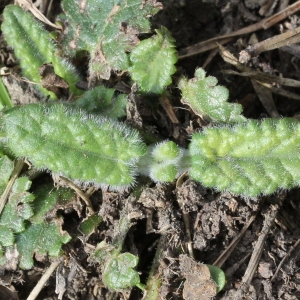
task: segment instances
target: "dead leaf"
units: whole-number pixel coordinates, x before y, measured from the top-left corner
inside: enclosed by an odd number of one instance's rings
[[[60,30],[62,29],[62,27],[55,24],[48,20],[33,4],[31,0],[17,0],[17,4],[18,3],[22,6],[26,7],[34,16],[42,22],[50,26]]]
[[[67,93],[67,91],[69,87],[66,81],[61,77],[56,74],[55,74],[53,65],[51,64],[43,64],[39,69],[39,74],[41,75],[42,79],[42,86],[50,91],[54,93],[59,97]]]

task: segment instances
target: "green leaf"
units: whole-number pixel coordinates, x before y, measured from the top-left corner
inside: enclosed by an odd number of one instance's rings
[[[226,276],[222,269],[216,266],[207,264],[206,266],[208,267],[211,274],[212,279],[214,280],[217,285],[217,292],[220,292],[224,287],[226,283]]]
[[[98,243],[96,249],[91,253],[90,258],[91,261],[100,263],[102,265],[113,256],[118,255],[120,252],[121,251],[114,246],[105,242],[106,241],[101,241],[103,242]]]
[[[140,173],[144,175],[149,176],[156,182],[170,182],[174,181],[177,176],[188,169],[185,163],[185,160],[187,156],[186,150],[182,149],[172,141],[165,141],[152,146],[148,147],[148,151],[146,155],[139,161],[138,168]]]
[[[79,80],[79,77],[76,73],[74,67],[59,55],[59,50],[51,38],[49,33],[42,27],[41,23],[34,18],[31,13],[23,11],[19,6],[13,5],[7,5],[3,13],[4,19],[1,28],[9,45],[14,48],[15,55],[20,59],[20,63],[24,76],[36,83],[41,84],[41,77],[39,73],[39,68],[44,64],[52,63],[56,74],[64,79],[68,84],[71,92],[75,95],[80,95],[81,91],[77,89],[76,84]],[[39,85],[36,86],[42,91],[44,95],[49,96],[54,99],[56,99],[56,95]]]
[[[138,285],[140,282],[140,280],[138,272],[132,269],[138,264],[138,258],[132,254],[128,253],[122,253],[108,261],[105,266],[102,277],[105,285],[111,290],[115,291]]]
[[[12,193],[21,193],[30,189],[32,182],[26,177],[19,177],[14,183],[12,187]]]
[[[85,92],[74,104],[79,107],[91,113],[98,113],[105,116],[109,118],[120,118],[126,115],[125,111],[127,102],[127,96],[122,94],[118,95],[119,96],[114,96],[115,89],[109,88],[102,86],[98,86],[93,89]]]
[[[70,189],[64,188],[54,188],[52,184],[46,184],[38,187],[34,192],[35,198],[32,204],[34,215],[30,218],[30,222],[38,224],[44,222],[45,222],[45,217],[49,212],[51,210],[62,208],[66,205],[73,201],[74,201],[74,191]]]
[[[189,105],[196,114],[215,122],[222,122],[226,123],[235,122],[243,122],[247,120],[241,115],[242,107],[240,104],[227,103],[229,95],[228,89],[222,86],[217,85],[217,79],[211,76],[205,77],[206,73],[201,67],[195,71],[195,78],[188,80],[186,78],[182,78],[179,83],[179,87],[182,92],[183,103]]]
[[[111,1],[103,0],[89,0],[85,1],[63,0],[62,7],[66,15],[62,17],[66,22],[66,30],[64,38],[64,47],[74,55],[79,51],[85,50],[89,52],[91,57],[89,68],[89,72],[92,77],[100,77],[104,79],[109,79],[111,70],[127,70],[129,66],[127,51],[131,50],[134,46],[137,39],[137,35],[141,32],[148,32],[150,29],[150,23],[148,18],[160,9],[156,1],[147,2],[140,0],[115,0]]]
[[[6,156],[4,156],[0,158],[0,193],[1,195],[4,191],[12,173],[14,169],[14,165],[13,161]]]
[[[13,187],[8,201],[5,206],[0,218],[0,245],[7,246],[13,245],[14,241],[14,233],[18,233],[24,231],[26,227],[25,224],[25,220],[28,220],[33,214],[32,208],[31,204],[34,198],[34,196],[25,190],[30,189],[30,182],[26,177],[21,177],[16,180]]]
[[[0,224],[0,243],[3,247],[10,246],[14,244],[14,234],[12,229],[8,228],[6,224],[4,225]],[[0,247],[0,248],[1,249],[2,247]],[[5,264],[5,261],[4,262]]]
[[[168,86],[172,81],[171,75],[175,74],[176,68],[174,65],[177,61],[177,53],[175,47],[175,41],[168,30],[164,26],[160,30],[156,30],[157,35],[145,40],[141,41],[139,45],[133,49],[130,55],[131,65],[129,69],[132,78],[138,85],[142,91],[161,94],[166,86]]]
[[[225,190],[234,193],[250,197],[254,197],[263,194],[265,195],[273,193],[279,189],[289,189],[300,185],[300,159],[299,155],[300,135],[300,123],[294,119],[288,118],[282,119],[266,119],[262,121],[255,120],[251,120],[245,123],[238,123],[234,126],[230,125],[207,128],[202,132],[194,134],[189,148],[191,159],[191,167],[190,174],[193,179],[201,182],[204,186],[215,188],[220,191]]]
[[[27,229],[16,237],[17,248],[20,254],[20,260],[19,267],[22,269],[31,269],[33,266],[33,255],[36,253],[42,255],[48,254],[53,257],[58,257],[61,253],[61,245],[69,242],[71,238],[66,232],[62,232],[61,225],[54,223],[49,223],[44,222],[39,224],[33,224],[29,225]]]
[[[123,189],[133,184],[135,179],[135,163],[146,151],[146,146],[141,140],[137,131],[113,120],[98,116],[87,114],[78,109],[73,109],[61,104],[54,104],[46,106],[38,104],[32,104],[13,108],[4,112],[3,121],[7,136],[7,146],[18,157],[28,157],[35,167],[42,169],[46,168],[57,174],[62,175],[79,183],[91,183],[101,186],[110,186],[115,189]]]
[[[102,221],[102,217],[98,215],[94,214],[95,215],[90,216],[80,224],[80,231],[87,235],[90,235],[95,229]]]

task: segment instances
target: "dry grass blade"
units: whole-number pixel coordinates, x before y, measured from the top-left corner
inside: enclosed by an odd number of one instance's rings
[[[180,50],[178,54],[180,59],[202,53],[207,51],[218,47],[217,43],[224,44],[230,41],[235,37],[251,33],[262,29],[266,29],[276,24],[291,15],[300,10],[300,1],[298,1],[293,4],[287,7],[287,8],[272,16],[264,19],[256,23],[238,30],[229,34],[224,35],[207,40]]]
[[[253,252],[249,262],[248,266],[242,279],[242,282],[246,287],[250,285],[254,275],[257,269],[259,261],[263,251],[265,242],[268,234],[274,223],[274,221],[281,206],[277,205],[270,205],[269,209],[266,215],[265,216],[263,227],[253,250]]]
[[[59,26],[53,23],[46,18],[33,4],[31,0],[17,0],[17,4],[18,3],[22,6],[26,7],[35,17],[44,23],[52,27],[60,30],[62,29],[61,26]]]
[[[298,27],[293,30],[291,30],[267,39],[253,45],[247,47],[245,50],[241,51],[239,61],[242,63],[247,63],[252,57],[256,57],[257,56],[261,53],[267,51],[279,48],[286,46],[290,46],[292,44],[299,42],[300,38],[300,27]]]
[[[271,280],[271,282],[274,281],[284,262],[290,257],[292,252],[298,247],[300,243],[300,239],[298,239],[294,245],[290,248],[288,252],[281,261],[278,266]]]
[[[61,260],[59,259],[54,261],[53,261],[49,268],[46,271],[40,279],[34,288],[31,292],[27,299],[28,300],[36,300],[40,292],[46,283],[49,279],[52,274],[61,262]]]
[[[272,92],[263,85],[258,81],[255,80],[251,80],[251,82],[254,88],[256,93],[264,107],[268,113],[272,118],[279,118],[280,116],[279,112],[278,112],[274,102],[273,99]]]
[[[284,78],[277,76],[272,75],[254,70],[240,63],[237,58],[224,47],[219,45],[220,50],[220,54],[224,61],[236,67],[241,73],[230,70],[224,71],[228,74],[232,74],[240,76],[249,77],[258,96],[265,108],[272,117],[279,117],[279,113],[278,113],[272,98],[269,94],[266,98],[267,93],[274,93],[292,99],[296,100],[300,100],[300,96],[298,94],[285,90],[282,88],[274,85],[283,85],[293,87],[300,87],[300,81],[288,78]]]
[[[16,179],[17,179],[25,164],[24,159],[19,159],[21,160],[17,160],[14,170],[8,183],[0,199],[0,214],[1,214],[11,190],[14,183]]]
[[[236,236],[225,250],[218,258],[213,264],[213,265],[218,267],[221,268],[222,266],[231,254],[237,245],[244,235],[251,224],[252,224],[256,217],[256,215],[253,215],[250,219],[245,225],[239,234]]]

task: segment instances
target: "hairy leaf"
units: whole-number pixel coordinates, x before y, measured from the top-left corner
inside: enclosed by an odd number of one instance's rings
[[[144,175],[150,176],[154,181],[161,182],[170,182],[174,180],[181,173],[187,170],[188,166],[186,160],[188,156],[185,150],[181,148],[172,141],[165,141],[149,147],[147,153],[139,162],[138,168],[140,173]]]
[[[257,196],[261,194],[270,194],[279,189],[288,189],[300,185],[300,159],[299,155],[300,139],[300,124],[296,120],[289,118],[282,119],[266,119],[262,121],[252,120],[246,123],[239,123],[233,126],[226,126],[207,128],[202,132],[194,134],[189,148],[191,156],[191,167],[190,174],[192,178],[204,184],[205,186],[228,191],[246,196]]]
[[[62,175],[78,182],[91,183],[102,186],[109,185],[116,189],[128,187],[134,183],[135,169],[134,164],[146,151],[146,146],[141,141],[138,132],[118,122],[102,117],[87,114],[77,109],[71,109],[61,104],[53,104],[45,107],[39,104],[32,104],[13,108],[3,112],[3,122],[7,136],[7,146],[17,157],[28,157],[35,167],[48,169],[57,174]]]
[[[188,80],[186,78],[182,78],[179,83],[179,87],[182,92],[183,103],[189,105],[196,114],[215,122],[222,122],[226,123],[235,122],[242,122],[247,120],[241,115],[242,107],[240,104],[227,103],[229,95],[228,89],[222,86],[217,85],[217,79],[212,76],[205,77],[206,73],[201,67],[195,71],[195,78]]]
[[[71,49],[73,54],[79,51],[85,50],[89,52],[91,57],[90,62],[89,71],[92,77],[100,77],[105,79],[109,79],[111,69],[116,70],[127,70],[129,66],[128,61],[128,56],[126,52],[132,49],[136,43],[137,39],[137,34],[141,32],[148,32],[150,29],[149,16],[153,15],[159,10],[160,6],[156,1],[128,0],[109,1],[105,0],[63,0],[62,7],[65,13],[66,29],[64,40],[65,49]]]
[[[41,77],[39,73],[39,69],[43,64],[52,63],[56,74],[63,78],[68,84],[71,92],[78,96],[82,92],[75,87],[75,84],[80,80],[74,69],[68,62],[59,55],[59,51],[49,34],[35,18],[28,12],[23,11],[19,6],[13,5],[7,5],[3,13],[4,21],[2,24],[1,29],[5,35],[8,44],[13,47],[16,55],[20,60],[20,64],[24,75],[33,82],[41,84]],[[55,99],[56,95],[38,85],[40,91],[49,96]]]
[[[8,200],[8,202],[5,206],[0,218],[0,245],[5,246],[10,246],[14,244],[14,234],[21,232],[25,230],[25,223],[24,221],[29,219],[33,214],[33,212],[31,204],[34,198],[32,194],[26,191],[30,188],[31,182],[25,177],[19,177],[15,182]]]
[[[44,222],[39,224],[33,224],[29,225],[27,229],[16,237],[17,248],[20,254],[20,260],[19,267],[22,269],[31,269],[33,266],[33,255],[36,253],[43,255],[49,254],[49,256],[58,257],[61,252],[61,245],[69,242],[71,238],[66,232],[62,232],[61,225],[56,223],[48,223]]]
[[[129,69],[133,80],[137,83],[142,91],[161,94],[166,86],[167,86],[172,82],[171,75],[175,74],[176,68],[174,65],[177,61],[177,55],[175,47],[175,41],[168,30],[163,26],[160,31],[156,29],[157,35],[145,40],[141,41],[139,45],[133,49],[130,55],[131,65]]]
[[[127,102],[127,96],[123,94],[117,95],[119,96],[114,96],[115,89],[109,88],[102,86],[98,86],[93,89],[85,92],[75,103],[76,106],[81,108],[91,113],[98,113],[102,115],[106,116],[110,118],[120,118],[126,115],[125,111]]]
[[[1,195],[4,191],[12,173],[14,168],[14,164],[13,161],[6,156],[4,156],[0,158],[0,193]]]

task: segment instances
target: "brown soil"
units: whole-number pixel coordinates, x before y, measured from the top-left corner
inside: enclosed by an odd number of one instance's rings
[[[133,224],[127,236],[123,250],[139,256],[138,270],[141,275],[142,282],[146,282],[158,245],[161,252],[157,274],[163,277],[159,299],[203,299],[256,299],[281,299],[285,300],[300,299],[299,246],[300,218],[299,189],[284,191],[271,196],[254,199],[245,199],[226,193],[218,193],[184,177],[175,183],[166,185],[156,184],[144,178],[139,179],[139,192],[115,193],[107,191],[97,191],[91,198],[94,208],[105,221],[88,239],[75,237],[64,249],[65,259],[36,299],[47,300],[59,298],[55,292],[59,275],[68,279],[63,299],[89,300],[96,299],[142,299],[142,294],[138,288],[111,294],[103,285],[100,272],[101,266],[89,262],[87,248],[95,246],[102,240],[110,242],[114,234],[114,227],[120,216],[120,211],[129,211]],[[171,31],[175,39],[179,53],[185,53],[185,48],[221,35],[234,32],[275,14],[295,1],[281,1],[161,0],[165,8],[153,18],[153,29],[164,25]],[[235,67],[225,62],[219,54],[211,50],[180,59],[177,64],[178,70],[174,77],[174,83],[182,75],[192,78],[196,68],[206,64],[205,69],[209,75],[217,77],[220,83],[229,88],[231,101],[243,104],[244,115],[249,118],[260,119],[266,117],[286,116],[299,117],[299,101],[273,93],[262,105],[260,98],[270,92],[255,90],[249,77],[229,74],[228,70],[238,71]],[[173,123],[156,98],[142,99],[138,96],[132,96],[128,105],[127,123],[140,128],[160,139],[172,139],[184,148],[189,144],[189,135],[206,123],[181,105],[179,92],[175,86],[170,88],[172,107],[180,123]],[[254,71],[299,80],[299,51],[297,43],[291,50],[286,48],[267,51],[252,59],[247,65]],[[26,299],[42,274],[49,265],[49,261],[44,258],[30,271],[2,271],[0,283],[0,299]],[[249,45],[251,39],[261,41],[298,26],[299,18],[294,14],[269,28],[248,33],[234,38],[224,45],[235,56]],[[214,296],[215,289],[200,263],[219,266],[225,273],[227,282],[223,290]],[[74,233],[82,218],[75,211],[64,213],[66,230]],[[3,53],[3,62],[11,66],[7,59],[12,50],[7,50],[3,40],[0,41],[0,49]],[[293,94],[297,94],[296,88],[284,88]],[[4,1],[0,6],[1,11],[11,1]],[[53,8],[53,17],[59,11]],[[20,88],[16,93],[25,92]],[[195,260],[188,259],[193,255]]]

